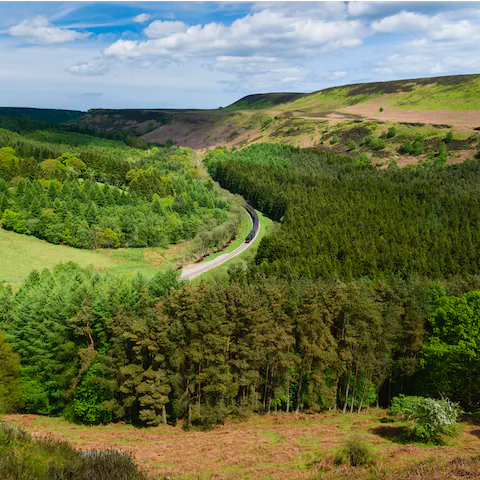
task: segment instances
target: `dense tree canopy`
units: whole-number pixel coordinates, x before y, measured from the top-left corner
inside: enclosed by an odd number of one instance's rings
[[[55,266],[54,271],[32,272],[18,292],[1,287],[2,324],[10,345],[20,356],[26,411],[44,414],[63,414],[74,420],[91,424],[120,420],[142,425],[151,425],[183,418],[187,423],[210,424],[223,421],[227,416],[279,410],[313,412],[329,408],[358,411],[377,402],[385,404],[397,393],[431,394],[432,384],[468,408],[478,408],[480,391],[474,379],[480,365],[475,341],[465,332],[474,329],[478,291],[461,297],[435,296],[436,284],[413,277],[407,280],[392,276],[388,282],[323,280],[285,281],[265,278],[249,283],[245,272],[236,271],[227,286],[179,284],[173,272],[158,274],[148,281],[140,275],[130,278],[83,269],[73,264]],[[464,302],[470,306],[453,325],[447,321],[449,302]],[[479,286],[479,279],[473,276],[461,289]],[[439,369],[444,351],[448,351],[450,362]],[[460,376],[462,365],[468,365],[469,373]],[[469,344],[459,346],[461,338],[470,337]],[[449,291],[458,287],[453,280],[446,286]]]
[[[252,205],[281,222],[281,230],[276,234],[265,238],[260,246],[256,259],[257,269],[270,275],[291,277],[299,275],[312,278],[327,277],[335,273],[344,278],[375,277],[387,273],[407,275],[414,273],[435,278],[467,273],[477,273],[480,268],[480,258],[477,253],[480,247],[480,196],[480,162],[474,161],[433,169],[398,169],[379,170],[353,157],[344,157],[311,149],[299,149],[262,144],[231,153],[221,150],[211,151],[207,157],[210,172],[225,188],[243,195]]]
[[[119,142],[74,133],[39,131],[23,134],[0,130],[0,145],[9,145],[0,148],[0,217],[3,228],[44,239],[52,243],[61,243],[80,248],[166,246],[184,239],[193,238],[199,230],[211,230],[226,221],[230,203],[216,194],[209,181],[200,180],[195,157],[191,150],[173,147],[161,149],[155,148],[147,152],[127,147]]]

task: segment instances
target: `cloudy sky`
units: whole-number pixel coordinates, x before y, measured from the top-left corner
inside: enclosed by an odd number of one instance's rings
[[[480,3],[470,2],[338,2],[0,2],[0,106],[82,109],[97,108],[213,108],[226,105],[247,94],[276,91],[308,92],[335,85],[360,82],[480,72]]]

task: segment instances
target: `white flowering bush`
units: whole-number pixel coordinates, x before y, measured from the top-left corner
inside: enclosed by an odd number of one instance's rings
[[[415,396],[407,396],[401,395],[392,399],[391,408],[391,414],[399,418],[408,422],[411,433],[427,442],[440,442],[443,435],[454,436],[457,432],[457,420],[461,410],[459,405],[447,399],[439,400]]]

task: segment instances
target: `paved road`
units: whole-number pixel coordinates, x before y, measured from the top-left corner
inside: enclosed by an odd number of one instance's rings
[[[200,263],[188,269],[183,269],[179,279],[184,280],[190,280],[210,270],[219,266],[248,249],[256,240],[260,231],[260,219],[258,222],[258,227],[254,238],[248,243],[243,243],[233,251],[227,254],[223,254],[210,261]],[[250,216],[248,217],[252,220]],[[253,220],[252,223],[253,226]]]

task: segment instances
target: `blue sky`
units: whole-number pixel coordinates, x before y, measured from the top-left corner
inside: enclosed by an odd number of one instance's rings
[[[275,91],[308,92],[340,84],[465,73],[480,73],[480,2],[353,2],[10,2],[0,2],[0,105],[79,109],[100,108],[213,108],[226,105],[247,94]]]

